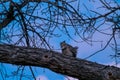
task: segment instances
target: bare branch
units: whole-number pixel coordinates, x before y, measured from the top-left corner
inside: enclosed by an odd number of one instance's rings
[[[115,77],[118,78],[120,73],[120,69],[112,66],[107,66],[103,65],[88,61],[80,59],[75,59],[77,58],[61,55],[60,53],[44,49],[40,48],[39,49],[37,48],[23,47],[8,45],[0,45],[0,62],[12,64],[21,65],[28,65],[41,67],[45,67],[50,69],[58,73],[59,73],[70,76],[75,77],[79,79],[86,80],[94,80],[98,79],[101,80],[105,80],[109,77],[105,75],[107,75],[110,72],[112,72],[113,76],[117,76]],[[52,55],[50,54],[51,52],[52,54]]]

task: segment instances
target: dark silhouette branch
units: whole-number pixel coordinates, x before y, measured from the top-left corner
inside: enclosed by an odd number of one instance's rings
[[[106,35],[110,37],[106,44],[104,44],[104,47],[98,51],[87,57],[86,59],[100,52],[105,50],[113,41],[114,45],[110,46],[115,50],[115,55],[112,55],[118,58],[119,49],[117,39],[116,35],[118,35],[120,29],[119,26],[119,22],[120,22],[119,18],[119,13],[120,7],[117,5],[112,7],[108,2],[104,0],[100,0],[99,2],[101,2],[103,10],[106,9],[106,11],[102,13],[96,8],[98,10],[90,10],[86,5],[84,6],[88,13],[84,12],[85,11],[80,11],[75,7],[69,1],[61,0],[52,0],[54,1],[46,0],[26,0],[22,1],[22,0],[18,3],[10,0],[3,0],[5,1],[0,1],[3,11],[0,12],[0,31],[1,37],[0,35],[1,42],[6,43],[17,45],[22,45],[27,46],[29,47],[22,47],[10,45],[0,45],[0,62],[5,63],[20,65],[26,66],[35,66],[48,68],[55,72],[70,76],[75,77],[81,80],[113,80],[109,78],[115,77],[114,78],[114,80],[116,80],[118,77],[120,73],[120,69],[112,66],[107,66],[84,60],[66,56],[54,51],[50,51],[53,49],[49,41],[50,38],[55,37],[57,36],[62,38],[63,34],[59,33],[59,31],[64,33],[66,35],[71,39],[77,42],[80,42],[76,40],[72,37],[77,35],[83,41],[84,41],[92,46],[92,42],[96,42],[97,39],[93,39],[96,32]],[[20,77],[21,80],[23,75],[25,68],[23,68]],[[4,32],[3,28],[7,27],[8,25],[9,24],[10,24],[9,28]],[[11,3],[7,6],[2,3],[7,3],[5,2],[9,2]],[[103,30],[102,28],[105,24],[109,24],[109,26],[106,26]],[[111,29],[115,29],[115,34],[109,31],[113,30]],[[42,47],[50,49],[50,50],[39,48],[38,47]],[[30,48],[30,46],[34,47],[38,48]],[[55,32],[59,29],[58,33]],[[73,30],[72,34],[71,35],[71,30]],[[31,5],[32,2],[35,5]],[[9,41],[5,40],[9,38]],[[79,5],[81,3],[78,3],[78,7]],[[78,1],[76,0],[71,0],[74,1]],[[32,68],[30,67],[31,72]],[[33,72],[32,71],[33,76],[34,76]],[[3,75],[2,72],[1,75]],[[9,7],[8,9],[6,8]]]
[[[88,60],[78,59],[73,57],[65,56],[61,54],[58,52],[48,50],[41,48],[35,48],[25,47],[9,45],[1,44],[0,47],[0,62],[5,63],[13,64],[17,65],[34,66],[49,68],[51,70],[55,72],[70,76],[77,78],[81,80],[99,80],[110,80],[108,74],[111,73],[112,73],[112,77],[113,76],[117,79],[119,78],[120,70],[120,68],[119,68],[112,66],[108,66],[102,65],[94,62],[86,61]],[[50,54],[51,53],[53,54]]]
[[[6,18],[2,21],[4,22],[0,22],[0,30],[1,30],[5,27],[12,21],[14,20],[14,5],[11,3],[9,7],[9,10],[6,14]]]

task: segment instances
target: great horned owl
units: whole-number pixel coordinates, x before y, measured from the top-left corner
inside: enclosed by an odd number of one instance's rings
[[[67,55],[72,57],[76,57],[77,53],[77,51],[78,47],[73,47],[65,42],[66,41],[61,42],[60,45],[62,50],[62,54]]]

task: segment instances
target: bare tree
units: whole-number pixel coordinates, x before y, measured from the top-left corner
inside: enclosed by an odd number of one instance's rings
[[[29,68],[31,71],[33,78],[35,78],[34,71],[33,71],[31,66],[41,66],[48,68],[53,69],[53,67],[51,68],[47,66],[41,65],[43,64],[39,65],[35,63],[30,63],[26,61],[29,61],[25,59],[23,60],[27,63],[23,64],[23,62],[16,61],[17,55],[21,56],[19,55],[21,54],[11,55],[11,53],[16,53],[9,50],[7,56],[4,55],[9,48],[8,45],[4,46],[6,44],[10,44],[15,46],[10,49],[14,50],[14,47],[17,46],[23,46],[23,48],[22,49],[27,47],[31,49],[31,47],[35,49],[38,48],[43,48],[47,51],[49,52],[53,51],[54,52],[49,55],[56,55],[53,48],[51,45],[50,40],[54,37],[59,38],[61,37],[61,33],[67,36],[72,40],[79,43],[79,42],[83,41],[91,45],[95,42],[100,42],[97,40],[95,40],[94,36],[97,32],[101,34],[109,37],[109,40],[104,44],[102,48],[84,59],[87,59],[100,52],[104,50],[108,47],[111,47],[114,51],[115,54],[111,55],[116,60],[116,64],[120,63],[119,62],[120,50],[119,46],[120,30],[120,3],[115,0],[101,0],[97,1],[93,0],[89,0],[89,3],[95,4],[97,3],[101,4],[100,6],[95,8],[96,9],[89,8],[89,6],[88,5],[81,2],[83,0],[21,0],[17,1],[7,0],[1,0],[0,3],[0,43],[4,45],[1,45],[1,53],[5,53],[1,55],[0,54],[1,58],[0,61],[2,62],[20,65],[24,66],[19,66],[18,69],[21,68],[20,79],[21,80],[23,75],[24,70],[26,65],[30,66]],[[68,72],[64,72],[65,66],[63,68],[63,72],[60,72],[55,69],[54,71],[67,75],[75,77],[80,79],[86,80],[86,79],[94,80],[98,79],[94,76],[100,77],[101,77],[100,80],[106,80],[106,76],[103,76],[106,74],[110,72],[111,66],[109,69],[102,65],[102,69],[106,68],[105,69],[105,74],[103,69],[103,72],[99,72],[99,74],[95,74],[94,71],[100,70],[99,66],[95,67],[98,69],[93,70],[90,68],[91,69],[90,73],[88,72],[81,72],[86,74],[73,74]],[[118,69],[117,67],[116,69],[112,68],[112,74],[108,74],[107,79],[109,75],[116,76],[117,76],[119,72],[116,72],[116,75],[114,70]],[[73,63],[78,61],[80,61],[72,58],[66,57],[65,58],[71,59],[74,61],[69,61]],[[81,41],[74,40],[74,36],[78,36],[81,40]],[[26,57],[26,55],[22,54],[25,52],[19,52],[23,55],[22,56]],[[8,58],[8,59],[12,61],[3,61]],[[57,55],[57,59],[62,55]],[[1,72],[1,76],[3,76],[3,80],[4,80],[4,76]],[[91,75],[94,75],[91,79],[90,78]],[[6,47],[5,50],[3,50],[3,47]],[[29,54],[35,57],[33,52],[32,51],[33,55]],[[29,51],[25,50],[27,54]],[[48,58],[50,56],[45,56],[45,58],[47,57]],[[31,61],[33,57],[30,57]],[[75,66],[78,66],[76,62]],[[93,74],[90,74],[92,70]],[[71,33],[70,29],[71,31],[72,29],[72,35]],[[59,66],[57,66],[58,70]],[[76,72],[77,70],[78,68],[76,68]],[[74,67],[74,66],[73,64],[72,67]],[[67,60],[64,61],[67,62]],[[49,62],[48,65],[50,65]],[[103,74],[104,73],[104,75],[100,75]],[[82,4],[82,9],[81,7]],[[22,48],[17,48],[20,49]],[[36,51],[35,54],[36,56]],[[63,63],[66,64],[68,63]],[[80,68],[81,66],[78,67]]]

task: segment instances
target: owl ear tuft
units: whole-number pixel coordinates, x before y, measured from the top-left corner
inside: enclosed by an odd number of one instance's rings
[[[66,43],[64,40],[63,43]]]

